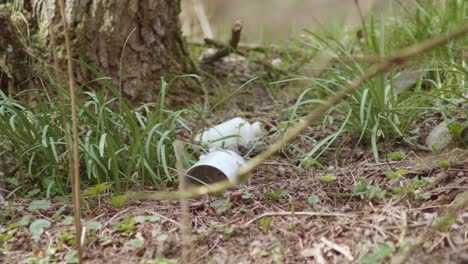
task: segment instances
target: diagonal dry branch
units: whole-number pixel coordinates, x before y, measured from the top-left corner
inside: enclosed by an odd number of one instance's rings
[[[371,66],[363,76],[358,76],[349,84],[344,88],[328,99],[324,104],[320,105],[312,112],[294,126],[281,138],[268,147],[267,149],[249,161],[242,167],[238,171],[237,176],[232,183],[227,181],[200,187],[194,187],[183,192],[178,191],[174,192],[129,193],[130,199],[139,200],[175,200],[183,198],[191,198],[200,196],[211,193],[223,191],[245,181],[249,178],[249,174],[264,161],[273,155],[298,135],[303,130],[311,124],[317,121],[331,108],[346,98],[346,96],[359,88],[362,84],[376,76],[387,71],[393,66],[404,63],[415,57],[433,49],[441,46],[468,33],[468,25],[467,25],[451,33],[441,35],[414,46],[403,49],[389,56],[381,58],[375,65]]]

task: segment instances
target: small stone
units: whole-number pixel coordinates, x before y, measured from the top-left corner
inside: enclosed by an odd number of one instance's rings
[[[431,131],[426,140],[426,146],[434,152],[441,152],[448,148],[454,140],[452,135],[451,134],[446,122],[444,121],[438,125]]]

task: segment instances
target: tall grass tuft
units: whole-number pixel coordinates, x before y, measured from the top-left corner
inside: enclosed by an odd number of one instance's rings
[[[446,112],[449,106],[451,110],[466,92],[464,67],[463,49],[468,43],[468,38],[460,38],[457,43],[453,42],[432,51],[411,63],[419,75],[406,87],[398,87],[397,80],[408,68],[396,67],[386,74],[382,74],[366,82],[345,100],[332,109],[324,118],[324,125],[330,125],[330,114],[333,118],[334,125],[340,127],[337,133],[349,131],[359,135],[358,143],[371,145],[376,161],[379,157],[378,142],[382,140],[392,140],[405,137],[426,111]],[[396,49],[419,43],[436,35],[445,33],[465,24],[468,20],[468,3],[464,1],[423,1],[413,0],[414,11],[409,10],[403,5],[398,6],[404,16],[392,18],[370,16],[367,21],[365,38],[344,39],[333,33],[318,34],[308,31],[303,43],[322,54],[327,54],[334,59],[334,64],[324,70],[319,78],[303,76],[285,81],[300,79],[311,84],[299,97],[296,103],[292,108],[290,120],[296,119],[306,114],[323,102],[322,98],[333,95],[357,76],[362,76],[371,64],[355,57],[374,58],[388,56]],[[316,145],[326,147],[339,135],[335,133]],[[317,148],[313,148],[311,153],[306,154],[305,160],[315,161]]]
[[[102,92],[85,91],[76,105],[79,124],[79,141],[80,163],[82,168],[81,179],[83,188],[103,183],[109,183],[117,194],[133,186],[158,188],[176,182],[174,150],[172,144],[175,138],[175,126],[187,126],[187,122],[183,117],[183,113],[189,110],[173,112],[165,109],[164,105],[167,83],[163,81],[158,101],[135,108],[125,100],[111,95],[103,91],[113,89],[105,85]],[[43,196],[64,195],[69,193],[70,184],[68,174],[68,164],[65,134],[66,129],[71,129],[71,124],[64,128],[60,120],[61,111],[58,100],[47,97],[38,97],[37,105],[33,106],[11,98],[0,92],[0,140],[3,144],[1,152],[9,152],[25,173],[21,177],[20,182],[27,183],[12,187],[24,192],[39,190]],[[70,105],[70,97],[65,93],[66,104]]]

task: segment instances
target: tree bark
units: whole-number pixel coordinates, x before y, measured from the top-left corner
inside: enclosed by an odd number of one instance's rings
[[[65,13],[72,35],[73,57],[94,67],[101,75],[111,77],[113,86],[117,88],[120,75],[123,95],[133,102],[155,101],[158,96],[161,84],[161,77],[168,81],[180,75],[197,73],[197,68],[190,56],[181,32],[179,20],[180,6],[180,0],[65,0]],[[26,0],[32,7],[37,23],[38,33],[47,41],[46,45],[50,45],[46,12],[46,6],[44,1],[48,1],[49,11],[56,32],[58,54],[65,54],[62,30],[60,23],[60,16],[58,0]],[[169,89],[168,96],[176,104],[188,98],[192,103],[194,95],[202,93],[194,78],[176,78]],[[87,68],[76,66],[76,76],[78,81],[84,83],[90,81],[98,77]],[[124,44],[128,37],[128,42],[124,50]]]
[[[24,27],[25,23],[18,23],[16,18],[12,17],[12,13],[8,8],[0,9],[0,88],[9,95],[17,93],[15,88],[18,80],[23,81],[33,75],[33,70],[29,66],[29,57],[21,39],[25,37],[26,31]]]

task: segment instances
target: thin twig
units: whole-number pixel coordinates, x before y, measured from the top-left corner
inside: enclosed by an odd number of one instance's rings
[[[49,5],[48,1],[45,1],[46,15],[48,21],[48,25],[50,36],[53,60],[53,65],[54,73],[57,83],[57,91],[59,99],[59,104],[61,112],[61,120],[65,135],[66,147],[68,162],[68,169],[69,175],[73,175],[73,160],[72,145],[67,119],[68,113],[67,109],[65,105],[65,98],[63,89],[66,85],[64,82],[64,77],[60,72],[58,56],[57,51],[57,45],[56,41],[55,32],[52,25],[52,21],[51,17],[49,13]]]
[[[250,177],[249,174],[263,162],[272,156],[298,135],[311,124],[317,121],[331,108],[347,97],[351,93],[361,87],[362,84],[376,76],[389,70],[392,66],[404,63],[415,57],[449,42],[468,33],[468,25],[467,25],[451,33],[442,35],[426,41],[418,45],[403,49],[393,55],[382,58],[380,63],[370,67],[364,75],[356,78],[344,88],[336,92],[336,94],[320,105],[312,112],[306,116],[293,127],[283,136],[254,158],[250,160],[243,166],[239,170],[232,183],[228,181],[212,184],[207,186],[193,187],[184,192],[163,192],[141,193],[130,193],[129,198],[139,200],[176,200],[182,198],[193,198],[211,193],[220,192],[235,186],[245,181]]]
[[[202,63],[207,64],[211,63],[220,59],[228,55],[232,52],[239,55],[244,57],[248,57],[246,52],[238,49],[238,43],[240,39],[240,31],[234,35],[234,25],[231,39],[229,46],[219,41],[211,39],[204,39],[208,46],[209,45],[214,46],[219,48],[215,53],[202,58]],[[260,59],[253,59],[252,61],[257,64],[263,67],[267,70],[271,72],[277,72],[283,75],[288,75],[288,73],[282,70],[275,67],[270,63]]]
[[[132,208],[127,208],[118,212],[113,216],[103,225],[104,227],[108,225],[116,219],[131,209]]]
[[[243,227],[247,227],[253,223],[265,217],[276,216],[289,216],[293,217],[300,216],[310,216],[308,217],[314,216],[335,217],[354,217],[358,216],[354,214],[334,213],[330,213],[312,212],[293,212],[295,213],[289,212],[272,212],[270,213],[264,213],[252,219],[243,225]]]
[[[365,21],[365,19],[360,6],[359,4],[359,0],[354,0],[354,2],[359,14],[362,30],[362,37],[365,39],[367,39],[367,31]]]
[[[192,257],[192,251],[190,246],[192,242],[191,219],[189,209],[190,205],[188,199],[184,198],[180,198],[181,220],[182,228],[181,228],[183,243],[181,258],[181,262],[187,263],[191,263]],[[179,190],[184,193],[186,186],[185,175],[183,165],[183,146],[181,141],[176,140],[174,144],[175,153],[176,159],[176,164],[178,173],[179,185]]]
[[[3,154],[0,154],[0,205],[4,205],[2,204],[6,201],[5,200],[4,196],[6,195],[6,186],[5,182],[6,174],[6,167],[5,163],[4,156]]]
[[[352,262],[353,260],[354,262],[354,258],[351,254],[349,250],[349,249],[343,247],[331,241],[330,241],[324,237],[322,237],[321,240],[325,245],[341,254],[347,259]]]
[[[213,246],[205,253],[197,259],[194,263],[200,263],[200,261],[204,258],[209,255],[210,252],[216,248],[219,242],[219,239],[217,239]]]
[[[239,44],[238,42],[237,48],[247,52],[258,52],[262,53],[271,52],[283,54],[284,53],[280,48],[278,45],[263,45],[255,43],[244,43],[240,42]],[[187,41],[187,44],[195,46],[211,46],[217,48],[222,48],[226,45],[225,44],[218,40],[211,38],[206,38],[205,36],[204,40],[191,40]]]
[[[231,38],[229,42],[229,45],[225,45],[212,54],[203,57],[201,63],[205,64],[209,64],[214,62],[228,55],[232,52],[235,51],[240,40],[241,34],[241,33],[243,26],[242,21],[238,20],[239,21],[236,21],[232,27],[231,32]]]
[[[177,227],[181,227],[183,226],[174,220],[159,213],[153,211],[147,210],[142,210],[142,212],[150,213],[151,214],[159,217],[162,218],[167,221],[173,224]]]
[[[79,150],[79,143],[78,124],[76,106],[76,96],[75,85],[73,75],[72,52],[70,36],[65,14],[65,9],[64,0],[60,0],[59,2],[62,24],[64,28],[65,42],[67,57],[68,78],[71,102],[72,123],[73,133],[73,164],[69,164],[69,166],[73,166],[73,174],[70,174],[71,180],[73,205],[75,221],[76,243],[75,242],[79,264],[83,262],[82,256],[81,237],[81,217],[80,184]]]

